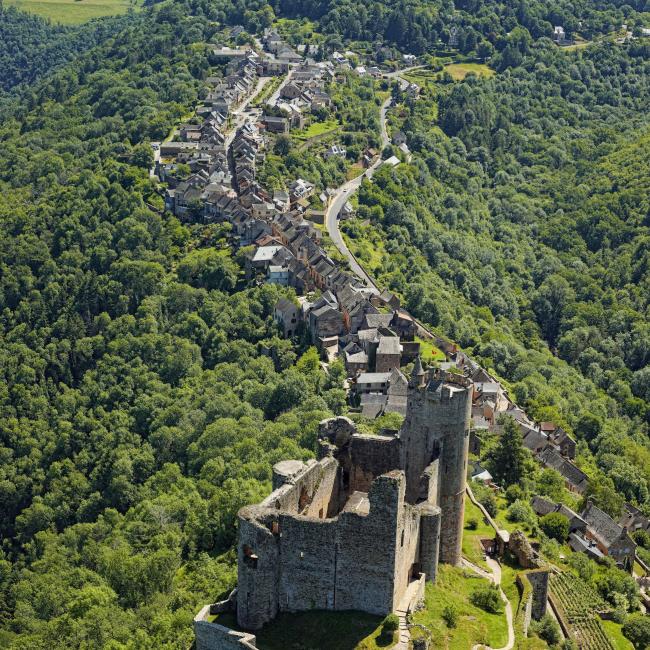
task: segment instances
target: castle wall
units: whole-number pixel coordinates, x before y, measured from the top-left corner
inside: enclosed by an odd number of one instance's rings
[[[422,493],[423,485],[421,477],[429,465],[438,459],[437,499],[430,499],[441,507],[440,560],[452,564],[460,562],[464,511],[464,498],[469,440],[469,427],[471,416],[471,383],[459,377],[457,385],[433,379],[427,386],[410,391],[407,418],[400,433],[402,461],[407,477],[407,501],[413,503],[425,497]]]
[[[357,434],[351,438],[349,454],[349,492],[358,491],[369,492],[371,485],[375,478],[397,468],[399,464],[399,440],[393,436],[363,435]]]
[[[334,609],[337,554],[336,542],[337,536],[337,519],[323,520],[285,515],[281,515],[279,523],[280,536],[279,541],[281,567],[279,574],[279,605],[281,611],[294,611],[308,609]]]
[[[398,523],[395,564],[395,576],[393,598],[396,607],[397,606],[411,579],[417,578],[420,572],[420,567],[417,561],[420,539],[420,531],[421,523],[420,512],[417,507],[406,504],[400,510]]]
[[[278,518],[267,510],[254,506],[240,510],[239,517],[238,574],[237,608],[238,624],[247,629],[258,629],[275,617],[279,609],[277,588],[280,572],[280,561],[277,537],[272,532]]]
[[[340,513],[337,538],[338,552],[337,557],[336,610],[356,609],[380,615],[388,614],[394,609],[394,587],[398,521],[404,501],[404,478],[402,472],[393,472],[376,478],[369,493],[370,513],[365,516],[347,512]]]
[[[303,514],[307,516],[324,518],[335,513],[338,505],[338,463],[334,458],[326,457],[319,461],[311,461],[307,464],[297,461],[286,461],[277,464],[274,468],[273,485],[278,487],[259,505],[296,514]]]
[[[194,620],[195,643],[196,650],[256,650],[256,637],[250,634],[237,632],[224,626],[202,620]]]
[[[420,524],[419,553],[419,563],[420,571],[425,574],[426,580],[434,582],[436,578],[437,574],[439,551],[439,542],[441,519],[441,512],[439,507],[423,503],[418,506],[421,518]]]

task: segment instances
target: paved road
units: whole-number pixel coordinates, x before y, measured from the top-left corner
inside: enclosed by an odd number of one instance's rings
[[[260,77],[254,90],[237,109],[232,112],[233,124],[226,135],[225,144],[227,150],[234,138],[236,132],[246,121],[250,117],[257,115],[257,119],[261,114],[261,109],[253,109],[253,114],[247,114],[247,110],[250,104],[262,91],[272,77]]]
[[[337,189],[326,213],[326,227],[329,235],[339,252],[346,258],[353,273],[369,286],[378,291],[378,287],[357,261],[345,243],[339,229],[338,216],[342,208],[356,190],[357,191],[365,176],[370,179],[383,162],[380,158],[362,175],[344,184]],[[382,149],[391,144],[387,129],[387,111],[393,101],[390,97],[382,103],[380,110],[380,120]],[[400,79],[402,74],[423,66],[414,66],[401,70],[384,74],[384,78],[395,79]]]

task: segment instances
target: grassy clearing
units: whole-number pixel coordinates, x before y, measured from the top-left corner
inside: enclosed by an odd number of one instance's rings
[[[295,133],[295,137],[300,140],[307,140],[307,139],[323,135],[338,130],[341,126],[334,120],[327,120],[323,122],[315,122],[311,124],[305,129]]]
[[[127,12],[129,8],[137,9],[141,4],[141,0],[7,0],[7,4],[15,6],[24,11],[37,14],[58,23],[65,24],[80,24],[98,17],[123,14]]]
[[[488,613],[471,604],[470,597],[473,592],[488,585],[488,581],[470,572],[446,565],[440,565],[436,584],[427,583],[425,594],[425,608],[413,616],[414,622],[426,626],[432,633],[431,647],[448,650],[467,650],[477,643],[487,644],[495,648],[503,647],[507,642],[508,636],[506,618],[503,612],[496,614]],[[443,612],[447,606],[455,607],[458,612],[458,622],[456,628],[448,628],[442,617]]]
[[[355,178],[364,173],[364,166],[360,163],[353,163],[348,169],[346,173],[347,180],[351,180]]]
[[[601,623],[607,636],[614,646],[615,650],[634,650],[634,645],[622,634],[622,626],[613,621],[601,620]]]
[[[444,67],[444,70],[448,72],[456,82],[462,80],[470,73],[474,73],[481,77],[489,78],[495,75],[497,71],[495,71],[484,64],[472,63],[452,63]]]
[[[464,528],[462,544],[462,552],[463,556],[473,563],[479,566],[488,569],[487,565],[484,559],[484,553],[479,540],[488,538],[493,540],[495,533],[491,526],[484,521],[483,515],[479,508],[466,497],[465,501]],[[477,522],[477,528],[473,530],[467,524],[472,520]]]
[[[272,622],[256,633],[257,647],[261,650],[319,650],[323,648],[330,650],[379,650],[392,647],[396,641],[395,634],[386,634],[381,631],[383,618],[362,612],[339,612],[311,611],[291,614],[281,614]],[[214,621],[231,628],[238,629],[233,614],[224,614],[215,617]]]
[[[420,343],[420,355],[423,360],[429,362],[433,362],[437,361],[444,362],[446,358],[444,353],[434,345],[432,341],[416,337],[416,341]]]

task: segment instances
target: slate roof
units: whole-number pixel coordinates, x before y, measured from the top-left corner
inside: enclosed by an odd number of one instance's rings
[[[600,542],[606,547],[609,547],[612,543],[620,538],[624,529],[620,526],[606,513],[589,501],[586,507],[581,514],[582,519],[587,523],[590,533]]]
[[[380,336],[378,345],[377,354],[397,355],[401,354],[401,348],[400,341],[398,337],[386,336]]]

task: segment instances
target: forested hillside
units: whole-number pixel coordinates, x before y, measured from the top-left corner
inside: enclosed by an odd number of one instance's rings
[[[530,48],[519,68],[485,81],[470,77],[460,84],[430,84],[428,99],[412,105],[400,124],[419,155],[414,165],[383,173],[362,187],[360,215],[371,219],[372,227],[349,226],[351,238],[369,237],[388,254],[374,269],[378,276],[405,295],[411,310],[471,351],[512,385],[514,398],[540,420],[558,421],[590,443],[598,465],[626,498],[649,504],[650,452],[648,445],[650,333],[648,315],[650,290],[649,185],[650,170],[645,152],[650,131],[649,116],[644,108],[650,100],[648,46],[620,48],[605,45],[577,54],[564,54],[549,44]],[[585,446],[582,459],[588,468],[594,460]],[[607,485],[593,467],[594,484]],[[431,121],[431,110],[438,111],[438,125]]]
[[[306,345],[279,339],[271,314],[281,289],[246,285],[240,257],[227,248],[225,226],[188,225],[154,207],[162,203],[149,176],[151,141],[163,139],[194,103],[211,68],[207,46],[224,24],[244,24],[251,33],[271,23],[275,15],[306,16],[325,34],[330,48],[347,38],[372,42],[377,36],[416,53],[449,46],[452,4],[440,2],[276,2],[173,1],[135,14],[68,31],[4,8],[0,17],[0,86],[7,91],[0,116],[0,646],[14,648],[186,648],[192,639],[191,620],[199,604],[213,601],[234,582],[235,511],[268,492],[272,462],[312,455],[317,422],[345,408],[342,369],[335,363],[327,376]],[[350,237],[372,242],[383,261],[371,271],[404,296],[415,314],[466,348],[508,381],[517,400],[538,418],[554,420],[582,438],[580,458],[598,483],[600,503],[648,502],[650,387],[648,161],[648,45],[601,43],[579,53],[558,52],[544,36],[559,19],[571,30],[582,19],[584,36],[598,35],[625,20],[640,21],[640,3],[519,3],[462,3],[454,15],[463,52],[483,46],[500,72],[493,80],[428,83],[424,101],[407,106],[399,122],[415,155],[412,164],[384,170],[362,188],[359,213],[369,224],[353,223]]]
[[[75,28],[68,28],[52,25],[44,19],[0,4],[0,42],[2,46],[0,53],[0,91],[7,91],[19,84],[29,84],[90,48],[100,43],[111,34],[123,27],[130,18],[113,19],[95,22]]]
[[[271,464],[285,457],[303,457],[313,445],[316,423],[344,401],[335,372],[326,383],[312,355],[292,367],[300,350],[277,338],[270,314],[279,294],[274,288],[243,289],[239,265],[223,247],[223,233],[217,228],[187,228],[172,217],[148,211],[150,147],[137,143],[164,135],[197,96],[199,79],[208,72],[208,61],[194,45],[211,37],[207,21],[185,16],[181,8],[169,7],[155,16],[138,18],[120,35],[32,89],[35,108],[22,118],[4,121],[1,128],[0,279],[0,487],[2,554],[0,562],[0,645],[21,648],[127,647],[134,648],[186,647],[192,635],[190,622],[198,604],[213,598],[233,583],[232,558],[220,558],[232,545],[236,509],[268,492]],[[260,344],[275,351],[275,362],[260,353]]]

